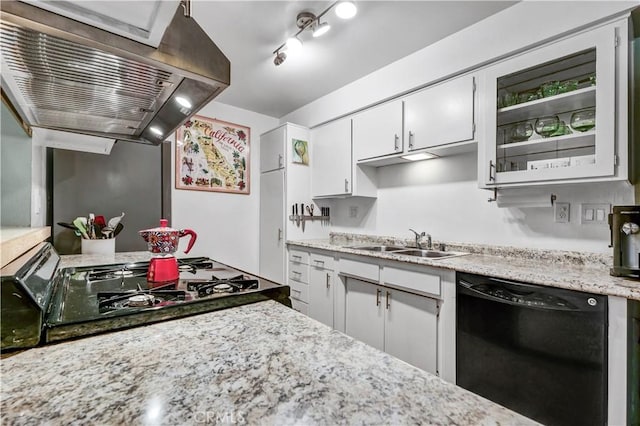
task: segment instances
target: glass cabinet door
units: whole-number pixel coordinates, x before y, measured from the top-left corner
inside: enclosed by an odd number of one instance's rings
[[[615,168],[615,48],[615,29],[607,27],[560,41],[520,55],[487,69],[487,129],[485,135],[487,161],[484,183],[488,185],[555,180],[566,180],[614,175]]]

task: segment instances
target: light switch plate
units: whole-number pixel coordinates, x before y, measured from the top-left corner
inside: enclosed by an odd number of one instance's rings
[[[586,225],[608,225],[607,218],[611,210],[611,204],[606,204],[584,203],[581,206],[581,224]]]
[[[559,223],[568,223],[570,219],[570,203],[562,202],[554,202],[554,222]]]

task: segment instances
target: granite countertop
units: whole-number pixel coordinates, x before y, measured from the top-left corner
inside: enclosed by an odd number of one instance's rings
[[[0,407],[4,424],[66,424],[72,422],[99,424],[141,423],[150,424],[234,423],[241,424],[338,424],[529,425],[535,422],[351,338],[276,302],[268,301],[29,350],[0,361],[3,374]]]
[[[140,251],[138,252],[122,252],[110,254],[88,254],[66,255],[60,255],[61,261],[59,265],[60,268],[75,267],[106,265],[120,263],[131,263],[144,261],[148,261],[155,255],[147,251]]]
[[[469,252],[467,255],[448,258],[422,258],[389,252],[376,252],[360,250],[347,247],[361,245],[366,242],[390,245],[399,242],[373,236],[369,241],[363,236],[338,235],[330,239],[314,240],[286,241],[289,245],[358,255],[446,269],[563,288],[640,300],[640,281],[610,276],[607,256],[585,253],[520,249],[510,248],[479,248],[473,245],[447,244],[447,250]]]
[[[124,263],[130,263],[148,261],[153,257],[158,255],[147,251],[139,251],[135,252],[118,252],[106,255],[104,254],[89,254],[67,255],[61,255],[60,268],[75,267],[104,265]],[[182,258],[191,257],[181,253],[175,255],[175,258]]]

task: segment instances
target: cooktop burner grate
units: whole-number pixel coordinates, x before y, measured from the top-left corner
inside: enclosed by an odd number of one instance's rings
[[[198,291],[198,297],[203,297],[218,293],[233,293],[259,288],[259,281],[255,279],[250,279],[241,274],[236,276],[224,279],[222,279],[212,276],[212,280],[198,281],[187,281],[187,291]]]
[[[133,291],[113,292],[98,292],[97,295],[99,312],[104,313],[127,309],[135,309],[166,306],[181,301],[189,300],[189,296],[186,292],[177,290],[131,290]]]

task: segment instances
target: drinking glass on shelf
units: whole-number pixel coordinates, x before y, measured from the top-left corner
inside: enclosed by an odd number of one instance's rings
[[[560,123],[558,116],[545,116],[537,119],[535,123],[535,132],[544,138],[549,137],[559,129]]]
[[[538,96],[536,92],[532,91],[528,91],[524,92],[518,93],[518,103],[523,103],[532,101],[538,99]]]
[[[515,105],[518,103],[518,95],[517,93],[505,92],[502,99],[502,103],[503,107],[507,107]]]
[[[559,82],[557,81],[550,81],[541,85],[541,90],[543,98],[544,97],[548,97],[553,96],[558,94],[559,86]]]
[[[572,79],[571,80],[567,80],[560,83],[558,87],[558,94],[570,92],[578,89],[578,80]]]
[[[581,132],[585,132],[590,130],[594,128],[596,124],[596,117],[595,108],[589,108],[574,112],[571,116],[570,125],[572,129]]]

